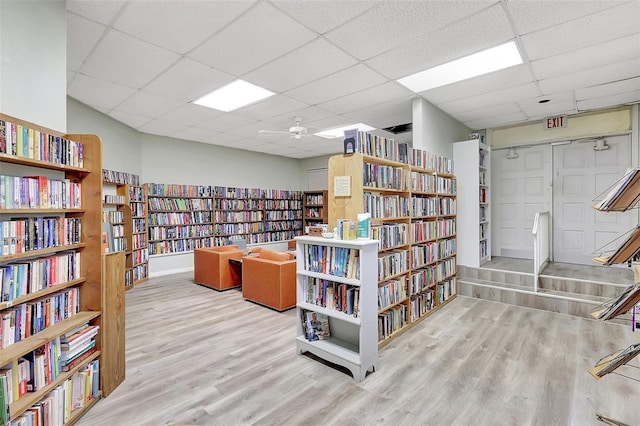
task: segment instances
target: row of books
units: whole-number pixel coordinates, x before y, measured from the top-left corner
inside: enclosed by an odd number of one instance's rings
[[[144,188],[139,186],[130,186],[129,189],[129,197],[131,201],[144,202],[145,202],[147,197]]]
[[[191,185],[171,184],[149,183],[146,184],[148,196],[185,197],[191,197],[195,198],[202,197],[212,197],[213,193],[213,186]]]
[[[412,166],[435,172],[449,174],[453,174],[454,170],[454,162],[452,159],[427,151],[414,148],[409,151],[409,164]]]
[[[378,281],[382,281],[397,275],[409,271],[409,250],[392,250],[384,253],[380,253],[378,257]]]
[[[436,182],[436,193],[444,195],[457,195],[457,180],[453,178],[438,176]]]
[[[149,237],[151,241],[156,240],[182,238],[205,237],[214,235],[214,230],[212,225],[209,224],[205,225],[170,226],[165,226],[157,227],[152,225],[149,229]]]
[[[215,196],[218,198],[228,198],[271,199],[302,200],[303,191],[290,190],[272,189],[248,188],[215,186],[214,189]]]
[[[323,207],[309,207],[305,209],[305,215],[304,213],[305,218],[322,218],[324,215],[324,211]]]
[[[136,219],[132,219],[132,231],[135,232],[146,232],[147,228],[147,221],[146,219],[134,218]]]
[[[134,250],[132,253],[132,260],[134,265],[136,265],[148,262],[148,251],[146,247],[138,250]]]
[[[177,253],[188,251],[192,251],[198,248],[213,247],[216,240],[212,237],[206,237],[204,238],[195,238],[175,240],[169,240],[154,242],[150,242],[148,248],[150,255]]]
[[[411,211],[413,217],[422,217],[449,216],[456,214],[456,200],[452,198],[426,197],[411,197]]]
[[[430,265],[417,269],[413,270],[409,278],[411,295],[415,295],[428,289],[436,283],[438,275],[437,265]]]
[[[80,266],[81,252],[70,251],[52,256],[28,260],[23,262],[6,264],[0,268],[0,281],[2,288],[2,302],[6,302],[14,300],[19,297],[52,287],[56,285],[80,278]]]
[[[225,222],[240,222],[263,221],[263,211],[253,211],[249,210],[245,211],[234,211],[216,210],[215,213],[216,223]]]
[[[375,225],[371,227],[371,238],[378,240],[378,250],[384,250],[408,244],[408,232],[407,232],[409,225],[405,223],[387,223],[380,225]]]
[[[70,140],[63,137],[50,134],[15,123],[0,120],[0,153],[33,159],[53,163],[83,168],[84,164],[84,146],[82,143]]]
[[[216,199],[215,205],[217,210],[230,210],[251,211],[256,210],[260,211],[264,210],[265,206],[265,200],[253,200],[231,199]]]
[[[132,237],[133,246],[132,249],[135,250],[139,251],[146,250],[147,242],[147,235],[144,233],[139,233],[137,234],[133,234]]]
[[[265,222],[265,227],[264,225],[265,232],[281,231],[290,230],[301,230],[303,226],[302,220],[288,221],[269,221]]]
[[[265,232],[265,226],[263,222],[242,222],[238,223],[228,224],[217,223],[215,226],[215,235],[230,235],[235,234],[254,233],[258,233]]]
[[[371,213],[371,218],[382,218],[405,217],[410,217],[410,206],[408,197],[396,195],[382,195],[370,192],[364,192],[363,195],[364,213]]]
[[[441,218],[435,221],[426,221],[420,220],[411,223],[412,237],[414,242],[424,242],[441,238],[447,238],[456,234],[456,219],[450,218]]]
[[[265,210],[265,216],[266,216],[265,220],[275,221],[282,220],[298,220],[302,219],[302,210],[279,210],[273,211]]]
[[[301,235],[301,229],[294,230],[278,231],[273,231],[261,233],[253,234],[246,235],[245,238],[248,244],[253,244],[271,242],[281,242],[286,240],[290,240],[296,237]]]
[[[133,217],[145,217],[146,215],[146,201],[142,203],[138,202],[131,202],[130,205]]]
[[[80,183],[71,181],[70,179],[50,179],[44,176],[14,176],[0,175],[0,209],[24,209],[28,208],[51,209],[61,209],[82,208],[82,195]]]
[[[410,178],[411,188],[413,192],[436,193],[436,176],[431,174],[421,173],[423,172],[411,171]]]
[[[407,305],[403,304],[399,304],[383,312],[378,314],[378,340],[381,341],[387,339],[395,332],[406,326],[408,323],[409,318]]]
[[[139,175],[130,173],[111,170],[106,169],[102,169],[102,179],[104,183],[123,184],[140,185],[140,179]]]
[[[323,205],[324,203],[324,196],[321,194],[307,194],[305,200],[305,204],[308,205]]]
[[[149,225],[153,225],[160,226],[165,225],[188,224],[207,224],[212,223],[212,213],[208,211],[199,211],[197,212],[162,212],[150,213],[148,217]]]
[[[264,208],[267,210],[298,210],[302,209],[302,200],[274,199],[266,199],[264,203]]]
[[[3,310],[1,315],[2,325],[0,328],[1,336],[0,343],[2,348],[6,348],[13,344],[33,335],[78,313],[80,309],[80,291],[76,288],[70,288],[47,296],[40,299],[15,306],[15,307]]]
[[[103,211],[102,214],[103,222],[108,222],[113,224],[118,223],[123,223],[124,221],[124,212],[120,211]]]
[[[126,199],[124,195],[103,194],[103,203],[108,204],[124,204]]]
[[[357,317],[359,312],[359,287],[335,282],[328,280],[312,277],[306,277],[306,283],[305,301],[309,303]]]
[[[301,322],[304,334],[308,341],[324,340],[329,339],[331,335],[329,317],[325,314],[318,313],[313,311],[301,310]]]
[[[139,281],[143,279],[148,277],[148,266],[145,262],[145,264],[135,265],[132,269],[134,281]]]
[[[82,219],[79,217],[64,217],[38,217],[18,218],[2,221],[0,221],[2,248],[2,256],[11,255],[32,251],[68,245],[77,244],[81,242],[81,227]]]
[[[307,244],[303,246],[304,248],[303,258],[304,260],[304,270],[348,278],[359,278],[359,250],[351,248]]]
[[[203,198],[159,198],[151,197],[148,201],[148,206],[150,211],[167,211],[165,210],[173,211],[177,210],[184,211],[193,211],[212,210],[213,204],[211,199]]]
[[[367,163],[365,162],[363,166],[363,186],[388,189],[393,189],[402,191],[406,190],[407,186],[404,169],[397,167],[382,165],[374,163]]]
[[[412,268],[418,268],[428,264],[434,263],[456,254],[456,238],[451,238],[428,243],[411,246]]]
[[[455,279],[453,278],[437,284],[436,287],[437,303],[439,304],[443,303],[456,293]]]
[[[411,321],[413,322],[420,318],[435,307],[435,291],[432,289],[427,289],[427,290],[418,294],[412,296],[410,304],[411,310]]]
[[[408,287],[408,282],[405,277],[399,277],[399,278],[390,280],[379,284],[378,291],[378,310],[383,310],[390,306],[407,299],[409,294]]]

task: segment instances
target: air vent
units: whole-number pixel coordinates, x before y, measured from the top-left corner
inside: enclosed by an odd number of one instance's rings
[[[407,123],[405,124],[401,124],[392,126],[385,128],[381,129],[394,134],[399,134],[408,132],[412,131],[412,123]]]

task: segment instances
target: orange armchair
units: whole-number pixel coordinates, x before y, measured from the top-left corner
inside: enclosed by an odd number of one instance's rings
[[[239,249],[237,245],[222,246],[194,249],[194,282],[220,291],[241,286],[241,277],[239,271],[231,267],[229,263],[229,259],[241,259],[243,255],[243,251]]]
[[[281,311],[294,307],[296,303],[296,265],[295,254],[288,252],[278,252],[264,249],[254,256],[243,257],[242,288],[243,298],[272,308],[276,310]]]

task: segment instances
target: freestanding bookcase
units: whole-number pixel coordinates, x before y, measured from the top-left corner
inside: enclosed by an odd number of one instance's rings
[[[363,381],[368,371],[377,370],[378,360],[377,331],[377,240],[344,240],[305,236],[295,238],[297,265],[296,275],[297,325],[296,347],[299,353],[309,352],[332,363],[348,368],[356,381]],[[357,291],[357,305],[349,315],[343,303],[343,310],[338,310],[337,305],[313,294],[312,288],[322,285],[326,284],[338,288],[342,285],[345,289],[345,294],[349,289],[353,295]],[[328,315],[331,337],[325,340],[309,341],[305,336],[303,321],[303,314],[308,311]],[[339,270],[354,272],[350,274],[331,273],[331,265],[341,265]]]
[[[40,274],[28,287],[13,286],[0,303],[0,313],[2,317],[19,319],[20,326],[11,342],[4,342],[0,351],[0,366],[17,380],[19,365],[25,357],[56,346],[64,334],[86,324],[101,327],[95,339],[97,350],[65,372],[56,356],[51,360],[49,373],[43,379],[45,384],[34,391],[14,396],[8,407],[12,421],[31,409],[35,403],[53,398],[56,404],[68,404],[60,395],[70,391],[70,383],[81,376],[97,385],[89,393],[85,392],[82,402],[69,407],[64,414],[64,424],[73,424],[102,396],[115,389],[124,377],[124,363],[112,363],[112,357],[125,348],[110,346],[112,334],[123,328],[114,322],[123,320],[123,305],[112,305],[103,278],[101,247],[102,185],[101,142],[99,136],[86,134],[67,135],[0,113],[0,163],[3,179],[29,180],[30,191],[16,192],[17,198],[8,198],[6,191],[0,205],[3,251],[0,255],[0,266],[5,272],[24,264],[36,269],[42,264],[55,265],[54,273]],[[50,310],[48,318],[36,324],[33,315],[28,325],[26,316],[19,316],[18,312],[33,311],[35,305],[51,307],[64,300],[66,309]],[[97,364],[93,361],[99,361],[100,379],[91,375],[88,368]],[[107,393],[103,387],[107,381],[109,388]]]
[[[303,194],[303,225],[306,232],[307,227],[319,224],[323,224],[327,223],[328,212],[327,205],[327,200],[328,190],[317,190],[315,191],[305,191]]]

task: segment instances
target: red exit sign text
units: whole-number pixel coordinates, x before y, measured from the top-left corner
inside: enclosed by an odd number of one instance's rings
[[[562,116],[550,117],[543,120],[544,130],[554,129],[559,128],[566,128],[568,124],[568,117],[566,115]]]

